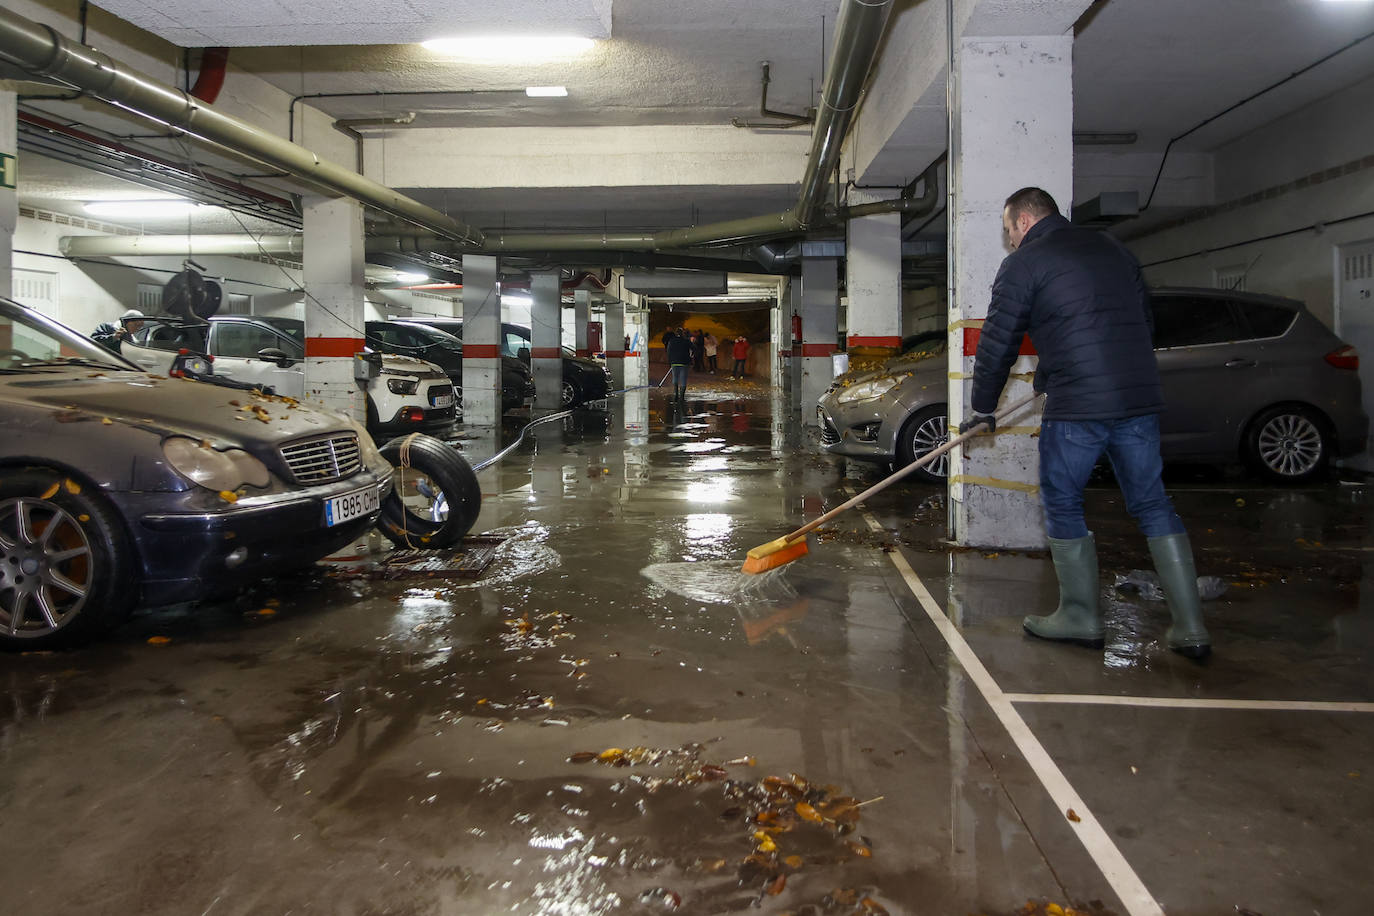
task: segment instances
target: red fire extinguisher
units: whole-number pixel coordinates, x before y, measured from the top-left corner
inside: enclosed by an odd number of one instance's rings
[[[799,313],[792,314],[792,335],[794,343],[801,343],[803,339],[802,318]]]

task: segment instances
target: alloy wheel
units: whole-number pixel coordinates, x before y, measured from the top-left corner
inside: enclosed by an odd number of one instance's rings
[[[1285,413],[1273,417],[1260,429],[1256,442],[1259,458],[1267,469],[1279,476],[1293,478],[1309,474],[1319,466],[1323,457],[1323,443],[1321,431],[1310,418],[1296,413]]]
[[[932,450],[948,442],[948,417],[943,415],[931,417],[916,427],[912,435],[912,452],[918,460]],[[949,453],[944,453],[925,468],[933,476],[944,478],[948,476],[949,466]]]
[[[92,585],[93,568],[91,544],[81,523],[64,509],[45,499],[30,497],[19,497],[0,501],[0,629],[12,637],[30,638],[51,634],[82,610]]]

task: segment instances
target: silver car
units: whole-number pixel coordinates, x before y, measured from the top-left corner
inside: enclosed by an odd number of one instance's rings
[[[1313,317],[1299,300],[1209,289],[1159,288],[1151,292],[1156,354],[1166,403],[1161,416],[1161,446],[1165,461],[1225,464],[1240,461],[1275,481],[1294,483],[1319,475],[1332,458],[1355,455],[1364,450],[1369,420],[1361,405],[1358,353]],[[866,374],[841,377],[817,403],[823,447],[832,454],[904,466],[948,439],[946,363],[944,339],[934,339]],[[946,456],[916,474],[930,482],[943,482],[949,470]]]

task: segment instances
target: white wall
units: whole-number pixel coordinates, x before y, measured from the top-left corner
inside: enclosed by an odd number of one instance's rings
[[[128,259],[131,265],[75,262],[56,256],[58,239],[66,235],[101,235],[98,231],[20,217],[14,238],[14,267],[56,274],[58,286],[58,319],[83,335],[91,332],[100,323],[114,320],[127,309],[135,307],[139,283],[165,285],[171,273],[182,269],[181,258],[169,257]],[[222,281],[225,293],[253,295],[255,313],[300,317],[300,272],[264,263],[235,258],[197,255],[197,262],[205,266],[205,277]]]
[[[1300,298],[1323,322],[1334,326],[1335,250],[1339,245],[1374,238],[1374,216],[1331,225],[1342,218],[1374,211],[1374,119],[1367,115],[1374,107],[1374,79],[1368,79],[1258,129],[1216,151],[1214,165],[1220,213],[1132,240],[1128,243],[1144,265],[1151,284],[1214,286],[1215,271],[1247,265],[1246,290]],[[1267,241],[1236,243],[1293,230],[1304,230]],[[1263,198],[1227,208],[1227,204],[1263,192]]]

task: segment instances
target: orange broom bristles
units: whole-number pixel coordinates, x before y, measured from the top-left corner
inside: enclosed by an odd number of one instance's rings
[[[808,538],[803,537],[789,543],[786,536],[756,547],[748,551],[742,570],[746,574],[759,574],[785,565],[808,554]]]

